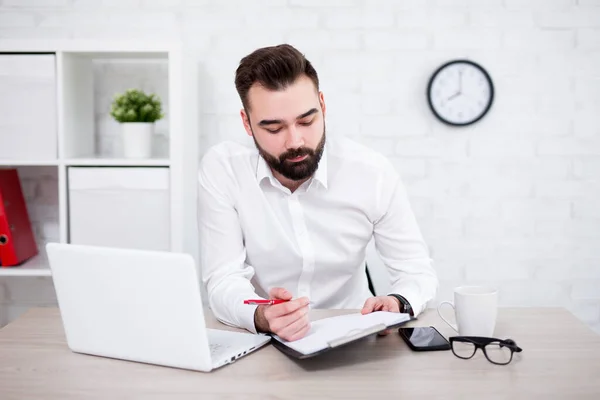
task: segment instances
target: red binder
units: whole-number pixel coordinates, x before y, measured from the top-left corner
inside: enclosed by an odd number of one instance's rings
[[[0,267],[10,267],[20,265],[32,257],[38,254],[38,249],[36,243],[17,171],[16,169],[0,169]]]

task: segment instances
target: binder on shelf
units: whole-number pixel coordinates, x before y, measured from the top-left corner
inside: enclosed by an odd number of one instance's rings
[[[17,170],[15,169],[0,169],[0,267],[12,267],[20,265],[39,253],[31,224]]]

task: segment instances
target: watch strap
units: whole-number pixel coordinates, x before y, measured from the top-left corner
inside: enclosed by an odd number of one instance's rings
[[[387,296],[391,296],[397,299],[400,303],[401,307],[400,312],[403,313],[408,313],[411,317],[414,316],[414,312],[411,305],[410,304],[404,297],[398,294],[392,293],[391,293]]]

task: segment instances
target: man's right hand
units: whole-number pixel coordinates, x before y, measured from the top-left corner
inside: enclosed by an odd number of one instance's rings
[[[310,328],[310,322],[308,316],[309,306],[309,299],[304,297],[292,300],[292,294],[283,288],[272,288],[269,293],[270,299],[275,299],[290,300],[288,302],[272,305],[259,305],[256,310],[254,318],[256,329],[260,332],[271,332],[288,341],[292,341],[300,339],[306,335]]]

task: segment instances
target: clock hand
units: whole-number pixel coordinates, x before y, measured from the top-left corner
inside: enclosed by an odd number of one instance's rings
[[[461,93],[460,91],[452,95],[448,98],[447,97],[447,101],[449,101],[462,94]]]
[[[454,94],[447,98],[447,101],[449,101],[461,95],[462,93],[462,70],[459,70],[458,72],[459,76],[458,91]]]

